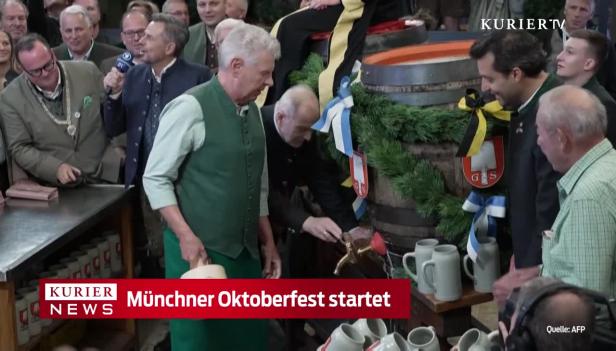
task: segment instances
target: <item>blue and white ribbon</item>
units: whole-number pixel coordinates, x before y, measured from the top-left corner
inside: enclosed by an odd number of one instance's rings
[[[355,214],[356,219],[358,220],[363,216],[366,211],[367,207],[367,202],[365,198],[362,198],[358,196],[354,201],[352,204],[353,210]]]
[[[324,133],[329,133],[330,126],[333,126],[334,137],[336,148],[347,156],[351,157],[353,152],[350,122],[350,111],[353,104],[353,99],[351,93],[349,77],[345,76],[341,81],[337,96],[330,101],[325,107],[320,119],[311,128]]]
[[[495,218],[504,218],[506,214],[506,198],[503,196],[492,196],[487,198],[474,191],[469,194],[462,207],[464,211],[475,213],[471,226],[467,243],[467,253],[474,263],[477,259],[481,244],[477,239],[478,236],[496,236],[496,222]]]

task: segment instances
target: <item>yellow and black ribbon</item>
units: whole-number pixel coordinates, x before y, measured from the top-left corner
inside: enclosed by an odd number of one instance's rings
[[[486,136],[487,128],[487,124],[486,117],[491,117],[503,121],[510,122],[511,111],[505,111],[497,100],[486,103],[478,92],[474,89],[467,89],[465,96],[461,98],[458,104],[458,108],[464,111],[471,112],[471,117],[469,125],[461,142],[456,156],[461,157],[466,157],[471,156],[479,152],[481,146]]]

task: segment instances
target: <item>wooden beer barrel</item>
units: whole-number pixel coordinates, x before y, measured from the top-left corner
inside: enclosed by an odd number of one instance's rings
[[[469,59],[468,54],[472,41],[462,41],[432,44],[425,44],[386,51],[365,58],[362,67],[362,82],[370,91],[385,94],[393,100],[406,104],[418,106],[431,106],[438,105],[451,106],[463,96],[467,87],[479,88],[480,81],[475,62]],[[437,236],[436,229],[437,222],[435,218],[425,218],[417,212],[415,202],[411,199],[402,199],[394,190],[389,179],[372,170],[371,177],[369,210],[374,228],[383,234],[393,251],[399,252],[412,251],[417,240]],[[471,188],[464,178],[460,159],[455,156],[458,146],[452,143],[442,144],[420,144],[404,145],[408,152],[418,158],[427,160],[441,171],[448,192],[461,196],[467,195]]]
[[[415,26],[407,26],[403,18],[402,20],[390,21],[370,27],[366,36],[363,52],[364,56],[391,49],[411,45],[423,43],[427,40],[428,34],[423,24]],[[311,34],[310,51],[319,54],[323,58],[324,62],[328,62],[330,32]]]
[[[366,89],[372,92],[385,94],[393,100],[402,103],[417,106],[423,106],[446,105],[456,103],[464,94],[467,88],[479,88],[480,80],[475,62],[467,55],[473,41],[457,41],[440,43],[415,45],[386,51],[365,57],[362,64],[362,71],[361,80]]]

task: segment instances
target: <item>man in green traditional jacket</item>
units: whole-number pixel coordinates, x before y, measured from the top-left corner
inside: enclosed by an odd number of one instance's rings
[[[584,29],[571,32],[563,50],[556,58],[557,69],[556,73],[561,80],[566,84],[578,86],[588,90],[594,94],[606,108],[608,121],[607,138],[613,145],[616,145],[616,106],[616,102],[609,93],[599,82],[595,76],[603,64],[607,55],[609,44],[609,40],[600,32]]]
[[[220,69],[218,75],[209,82],[193,88],[169,103],[162,113],[159,127],[143,178],[143,184],[153,209],[159,209],[168,227],[164,233],[164,249],[166,278],[178,278],[199,260],[210,259],[213,263],[224,265],[228,278],[278,278],[280,274],[280,259],[273,238],[268,218],[267,200],[268,186],[265,137],[259,111],[254,101],[264,87],[272,85],[272,71],[280,50],[278,42],[262,29],[250,24],[233,29],[222,44],[219,53]],[[267,320],[171,320],[171,341],[173,350],[265,350],[267,342]],[[264,262],[261,266],[260,253]],[[241,337],[236,336],[241,329]]]

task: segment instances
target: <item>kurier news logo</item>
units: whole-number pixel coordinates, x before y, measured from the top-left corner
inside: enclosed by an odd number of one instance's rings
[[[118,301],[118,293],[117,284],[113,283],[46,283],[44,291],[44,299],[48,307],[43,311],[47,318],[77,318],[103,316],[109,316],[113,315],[113,308],[114,304],[110,301]]]

